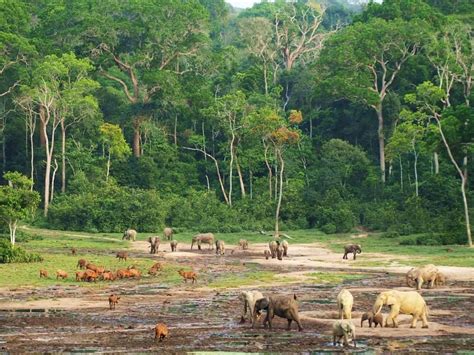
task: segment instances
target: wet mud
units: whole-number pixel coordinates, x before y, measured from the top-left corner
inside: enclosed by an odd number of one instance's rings
[[[400,315],[398,328],[368,328],[367,323],[360,329],[360,317],[363,312],[370,310],[377,295],[382,289],[403,288],[403,277],[398,274],[364,270],[364,278],[348,280],[338,284],[295,283],[233,289],[209,289],[203,280],[196,285],[164,285],[157,282],[138,283],[134,280],[122,281],[98,288],[70,287],[26,288],[0,291],[0,352],[20,353],[25,352],[147,352],[180,353],[196,351],[262,352],[343,352],[348,349],[332,345],[331,324],[337,318],[336,295],[343,287],[349,289],[354,296],[353,321],[356,326],[357,348],[351,348],[350,352],[371,353],[382,353],[394,351],[431,353],[435,352],[450,353],[474,350],[474,282],[456,281],[446,287],[432,290],[423,289],[422,293],[430,309],[430,329],[422,329],[419,322],[417,329],[409,329],[411,316]],[[238,294],[245,289],[258,289],[265,295],[278,294],[297,295],[303,331],[298,332],[294,323],[290,332],[286,330],[287,320],[275,317],[271,331],[262,327],[263,316],[254,330],[249,322],[239,323],[243,305],[238,299]],[[227,258],[209,258],[201,269],[207,269],[209,279],[214,271],[217,275],[238,273],[245,269],[245,262],[232,255]],[[84,303],[79,307],[31,307],[31,299],[78,300]],[[157,322],[168,324],[170,336],[162,342],[154,341],[154,327]],[[305,271],[301,268],[286,267],[271,264],[259,267],[260,270],[277,272],[281,274]],[[108,309],[107,296],[112,292],[122,295],[115,311]],[[179,262],[185,267],[197,266],[200,262],[183,257]],[[307,268],[308,272],[332,273],[334,270]],[[16,302],[16,307],[6,307],[10,302]],[[18,308],[18,302],[26,306]]]

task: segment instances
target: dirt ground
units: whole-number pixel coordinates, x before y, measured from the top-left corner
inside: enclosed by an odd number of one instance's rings
[[[259,263],[258,270],[275,272],[283,276],[289,276],[296,281],[290,284],[268,284],[229,289],[210,289],[202,280],[195,285],[186,284],[171,286],[154,283],[138,283],[132,280],[121,281],[95,288],[59,285],[45,288],[0,289],[0,352],[151,352],[180,353],[196,351],[263,352],[325,352],[344,351],[343,347],[333,347],[329,328],[337,316],[335,296],[343,287],[349,289],[354,297],[353,319],[358,340],[357,348],[350,348],[354,352],[415,351],[429,353],[437,352],[448,353],[474,350],[474,269],[468,268],[440,267],[449,276],[449,285],[436,289],[422,289],[422,294],[430,308],[429,329],[409,329],[410,316],[400,315],[398,329],[360,327],[360,315],[370,309],[378,293],[386,289],[408,290],[404,285],[404,274],[408,268],[395,265],[384,267],[353,267],[350,260],[342,260],[340,255],[313,244],[290,245],[289,257],[282,260],[265,260],[262,255],[266,244],[258,244],[243,252],[235,247],[228,248],[225,256],[219,257],[204,247],[204,251],[190,250],[188,245],[180,245],[177,253],[162,251],[153,258],[181,264],[202,273],[241,272],[247,263]],[[238,293],[245,289],[258,289],[265,295],[277,294],[298,295],[301,319],[304,330],[298,333],[294,324],[291,331],[285,330],[286,320],[275,318],[273,330],[264,329],[260,323],[254,330],[249,323],[239,324],[243,305],[238,299]],[[348,280],[340,284],[317,284],[308,281],[308,273],[328,273],[341,272],[360,273],[364,278]],[[170,330],[170,337],[161,343],[153,340],[153,328],[158,321],[167,324]],[[134,242],[134,257],[149,257],[147,242]],[[121,299],[116,310],[109,311],[107,299],[110,293],[121,294]],[[372,260],[390,260],[392,256],[383,254],[364,254],[364,258]]]

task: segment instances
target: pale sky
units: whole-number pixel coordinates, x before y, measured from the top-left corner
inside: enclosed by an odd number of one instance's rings
[[[233,7],[240,8],[247,8],[251,7],[254,3],[260,2],[260,0],[226,0],[226,2],[230,3]]]

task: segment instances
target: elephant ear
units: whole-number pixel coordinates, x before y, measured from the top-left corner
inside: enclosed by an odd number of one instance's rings
[[[390,306],[395,304],[398,303],[397,299],[393,296],[392,295],[388,295],[387,297],[386,304]]]

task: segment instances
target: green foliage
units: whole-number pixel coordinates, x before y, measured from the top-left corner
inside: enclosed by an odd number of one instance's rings
[[[9,263],[23,263],[40,262],[44,259],[38,254],[25,252],[25,250],[17,246],[12,245],[11,243],[5,240],[0,240],[0,264]]]

